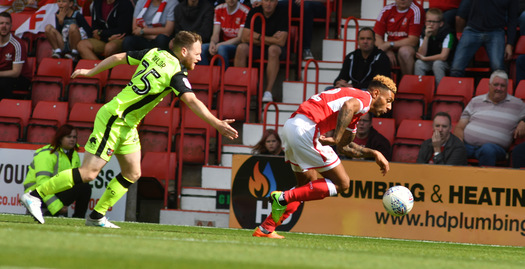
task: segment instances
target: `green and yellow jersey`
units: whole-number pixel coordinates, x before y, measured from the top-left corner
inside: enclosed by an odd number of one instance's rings
[[[177,97],[186,92],[191,92],[191,85],[187,78],[187,69],[180,62],[178,58],[169,51],[154,48],[145,50],[127,52],[127,60],[130,65],[138,65],[137,69],[128,85],[116,96],[104,106],[107,110],[117,114],[115,115],[124,120],[127,125],[133,128],[137,126],[143,117],[157,105],[168,94],[173,91]]]

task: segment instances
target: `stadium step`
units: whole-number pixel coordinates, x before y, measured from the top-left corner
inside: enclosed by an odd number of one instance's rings
[[[231,189],[231,177],[232,179],[231,167],[219,166],[214,166],[206,165],[202,167],[202,181],[201,186],[202,188],[217,189]]]
[[[184,210],[205,211],[214,212],[229,212],[229,198],[230,188],[226,189],[217,189],[194,187],[183,187],[181,191],[181,209]]]
[[[232,155],[235,154],[251,154],[252,149],[251,146],[234,144],[229,144],[231,145],[223,145],[223,148],[221,158],[221,165],[227,167],[231,167],[232,165]],[[260,139],[260,134],[259,137]]]
[[[283,93],[282,102],[288,104],[296,104],[298,105],[316,93],[316,87],[315,83],[308,83],[306,89],[306,94],[303,100],[304,86],[304,82],[296,81],[284,81],[283,84]],[[332,81],[328,83],[319,83],[318,92],[322,92],[325,88],[332,85],[333,81],[337,76],[339,72],[334,76],[333,75]]]

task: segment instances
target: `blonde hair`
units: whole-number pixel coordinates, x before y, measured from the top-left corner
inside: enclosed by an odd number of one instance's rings
[[[376,75],[370,83],[368,89],[370,90],[376,88],[378,88],[392,91],[394,94],[397,93],[397,89],[396,85],[392,79],[388,77],[381,75]]]

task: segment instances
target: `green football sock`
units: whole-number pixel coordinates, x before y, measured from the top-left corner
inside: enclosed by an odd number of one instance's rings
[[[77,168],[73,169],[68,169],[61,172],[56,175],[48,180],[38,187],[36,189],[42,198],[43,197],[67,190],[71,188],[80,181],[80,184],[82,181],[80,175]]]
[[[132,182],[125,178],[120,174],[114,178],[110,181],[105,191],[95,206],[94,210],[98,212],[103,215],[105,215],[108,209],[114,205],[128,190],[128,187],[134,182]]]

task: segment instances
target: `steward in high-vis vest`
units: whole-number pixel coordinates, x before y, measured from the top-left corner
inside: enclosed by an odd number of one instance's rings
[[[81,163],[77,152],[78,146],[76,142],[77,131],[71,125],[64,125],[57,130],[53,143],[36,150],[34,155],[24,182],[24,192],[26,193],[35,189],[61,171],[68,169],[79,167]],[[91,195],[91,186],[88,184],[79,184],[76,188],[43,197],[44,203],[47,208],[50,215],[54,215],[60,212],[64,207],[69,205],[76,201],[73,217],[84,218],[85,216]]]

